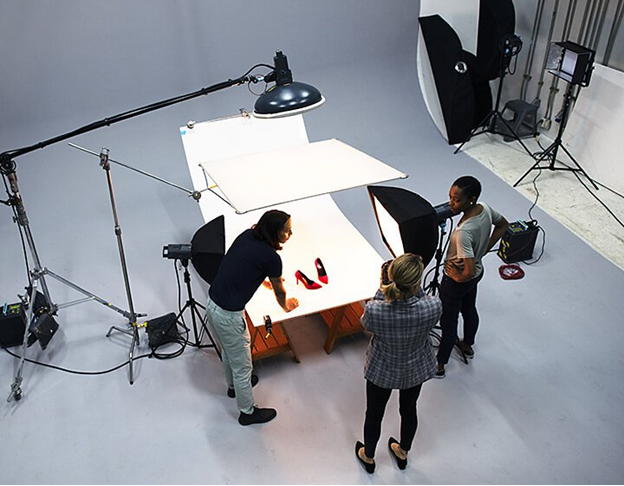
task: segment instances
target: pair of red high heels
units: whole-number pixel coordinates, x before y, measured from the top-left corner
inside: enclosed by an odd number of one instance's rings
[[[315,281],[307,277],[304,273],[299,270],[296,270],[295,275],[297,284],[302,283],[306,289],[319,289],[323,287]],[[318,280],[325,284],[329,283],[327,273],[319,257],[315,261],[316,271],[317,269]]]

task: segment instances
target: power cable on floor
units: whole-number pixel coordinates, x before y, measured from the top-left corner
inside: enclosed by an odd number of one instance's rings
[[[84,371],[72,370],[53,365],[46,363],[39,362],[28,358],[24,358],[25,361],[29,363],[48,368],[72,374],[83,375],[101,375],[110,373],[122,368],[130,364],[130,360],[129,360],[114,367],[106,370],[98,371]],[[11,351],[7,348],[4,348],[7,353],[12,356],[18,359],[21,359],[21,357]],[[133,358],[134,361],[141,359],[150,357],[152,353],[138,356]]]

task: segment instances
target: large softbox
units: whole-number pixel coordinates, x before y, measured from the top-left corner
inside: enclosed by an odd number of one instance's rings
[[[462,45],[458,36],[451,26],[439,15],[433,15],[419,18],[421,28],[432,70],[446,129],[449,144],[461,143],[467,139],[475,125],[475,92],[469,71],[475,62],[473,55],[462,49]]]
[[[419,195],[401,188],[376,186],[367,186],[381,234],[382,239],[394,257],[397,257],[404,253],[413,253],[421,256],[425,266],[430,262],[435,253],[438,242],[439,234],[438,225],[439,217],[437,212],[431,204]]]

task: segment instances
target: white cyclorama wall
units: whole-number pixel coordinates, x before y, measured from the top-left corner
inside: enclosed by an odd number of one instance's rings
[[[624,129],[624,73],[601,65],[595,65],[590,85],[581,89],[575,105],[571,111],[567,126],[562,137],[564,145],[590,176],[619,192],[624,192],[624,165],[621,161],[624,150],[624,137],[620,136]],[[432,0],[422,0],[420,16],[439,14],[452,26],[461,40],[464,50],[476,53],[479,0],[447,0],[443,3]],[[447,135],[434,81],[422,34],[419,34],[417,66],[420,86],[426,105],[433,120],[445,139]],[[523,78],[519,75],[506,77],[500,108],[502,112],[506,102],[518,98]],[[554,139],[560,126],[554,121],[549,131],[538,129],[545,138]],[[562,80],[559,84],[559,96],[555,102],[555,114],[561,109],[563,91],[568,87]],[[546,73],[544,80],[548,83],[541,91],[545,103],[551,75]],[[572,163],[561,150],[557,158],[568,165]],[[519,32],[517,27],[517,34],[528,42],[531,32]],[[491,81],[493,97],[497,91],[499,79]],[[518,67],[524,66],[526,52],[521,52]],[[516,18],[524,4],[515,1]],[[542,62],[539,51],[535,62]],[[522,15],[534,14],[522,11]],[[531,3],[530,8],[536,7]]]

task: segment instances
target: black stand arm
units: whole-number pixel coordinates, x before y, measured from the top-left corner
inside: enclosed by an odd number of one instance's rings
[[[230,80],[207,87],[201,89],[197,91],[154,103],[106,118],[89,124],[71,131],[32,145],[25,147],[8,151],[0,154],[0,163],[4,167],[9,167],[12,159],[31,152],[85,133],[107,126],[144,114],[204,95],[212,93],[226,88],[243,84],[252,81],[256,79],[246,75],[239,78]]]

